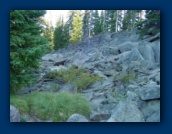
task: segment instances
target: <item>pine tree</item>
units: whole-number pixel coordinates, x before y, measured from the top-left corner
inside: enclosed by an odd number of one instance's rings
[[[100,16],[100,21],[101,27],[101,31],[104,31],[105,29],[105,15],[104,10],[102,10]]]
[[[146,10],[146,19],[138,23],[137,24],[137,28],[140,29],[140,33],[143,34],[155,35],[156,34],[159,32],[160,32],[160,10]]]
[[[94,10],[93,12],[92,19],[92,24],[93,26],[92,30],[92,34],[95,35],[100,34],[102,31],[102,29],[100,17],[98,13],[98,10]]]
[[[62,20],[62,28],[61,41],[63,44],[62,46],[64,47],[68,45],[69,43],[69,37],[70,39],[69,32],[69,25],[64,23]]]
[[[110,16],[109,18],[110,13],[109,15],[109,10],[105,10],[104,15],[105,21],[104,25],[104,29],[105,31],[109,31],[109,22]]]
[[[116,30],[116,19],[117,21],[116,16],[117,18],[116,14],[116,10],[109,10],[109,23],[108,21],[109,25],[109,31],[111,32],[115,32]]]
[[[69,33],[70,35],[71,31],[73,28],[72,22],[74,17],[76,14],[77,10],[69,10],[68,15],[68,20],[66,24],[66,26],[67,24],[69,29]]]
[[[50,45],[50,46],[52,50],[54,46],[53,37],[54,29],[52,25],[52,21],[47,21],[43,18],[40,18],[40,20],[43,25],[43,36],[48,39],[48,41]]]
[[[90,36],[90,32],[91,30],[90,31],[91,27],[90,28],[91,20],[91,11],[89,10],[85,10],[83,20],[83,36]]]
[[[70,34],[70,42],[71,44],[75,44],[81,41],[82,39],[82,32],[83,34],[82,29],[83,25],[82,20],[82,14],[80,10],[77,10],[77,11],[73,19],[72,24],[73,28]]]
[[[56,50],[63,47],[63,42],[61,41],[62,39],[63,26],[62,23],[62,18],[60,17],[57,22],[54,32],[54,49]]]
[[[10,12],[10,85],[11,91],[15,91],[20,89],[20,88],[32,83],[34,81],[33,78],[33,73],[32,73],[35,69],[39,67],[39,60],[41,56],[45,53],[48,48],[48,45],[44,45],[48,43],[45,37],[41,36],[42,32],[42,28],[41,23],[38,18],[42,16],[46,13],[45,12],[44,10],[13,10],[11,11]]]
[[[135,27],[136,22],[140,21],[138,20],[140,19],[138,13],[139,15],[139,10],[127,10],[126,9],[125,14],[123,21],[123,25],[122,29],[125,30],[132,31]]]

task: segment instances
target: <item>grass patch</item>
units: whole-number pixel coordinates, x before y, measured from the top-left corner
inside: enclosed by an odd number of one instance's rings
[[[97,75],[90,74],[89,70],[81,68],[77,68],[73,66],[68,69],[63,70],[65,69],[63,69],[58,71],[50,72],[49,76],[50,78],[54,78],[65,82],[66,83],[72,83],[76,85],[78,89],[79,92],[83,92],[81,91],[87,88],[91,85],[97,81],[99,81],[102,79]]]
[[[89,117],[91,108],[89,104],[86,99],[82,95],[78,94],[71,94],[63,92],[62,93],[46,92],[37,92],[27,95],[20,96],[18,95],[12,95],[10,101],[10,103],[19,109],[20,113],[27,114],[35,115],[37,117],[42,120],[46,120],[51,119],[55,122],[66,121],[72,114],[76,113]],[[28,110],[23,110],[26,108]]]
[[[29,113],[30,111],[28,104],[27,99],[24,99],[23,96],[15,95],[10,95],[10,104],[15,106],[15,107],[19,109],[17,110],[19,110],[21,115],[24,115]]]

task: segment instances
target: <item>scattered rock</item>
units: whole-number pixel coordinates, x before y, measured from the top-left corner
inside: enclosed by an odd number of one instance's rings
[[[77,92],[77,87],[70,83],[65,84],[63,80],[60,79],[56,80],[49,77],[50,71],[58,71],[62,69],[66,69],[74,65],[76,68],[81,67],[89,70],[91,74],[95,74],[102,78],[102,80],[97,82],[83,90],[81,94],[84,95],[89,102],[92,108],[90,118],[91,121],[108,122],[160,122],[160,49],[160,40],[150,36],[144,40],[140,40],[140,36],[135,28],[130,34],[128,31],[121,31],[116,33],[104,32],[91,38],[87,37],[84,37],[83,41],[75,45],[70,45],[46,55],[42,57],[42,60],[40,61],[41,67],[39,70],[35,71],[35,75],[40,77],[36,84],[25,88],[17,92],[19,94],[27,94],[36,91],[46,91],[50,90],[56,92],[68,92],[70,93]],[[67,122],[89,122],[86,118],[81,115],[75,114],[69,118]],[[129,76],[131,75],[133,80],[128,79],[126,83],[116,77]],[[160,34],[156,36],[159,38]]]

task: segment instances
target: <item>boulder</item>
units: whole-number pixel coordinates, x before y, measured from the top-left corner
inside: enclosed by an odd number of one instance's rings
[[[130,62],[133,61],[137,61],[144,60],[144,59],[141,54],[137,48],[135,48],[130,52],[132,53],[130,58]]]
[[[133,47],[134,46],[132,42],[124,42],[123,44],[119,45],[118,50],[118,51],[122,52],[121,53],[126,51],[130,51]]]
[[[160,63],[160,41],[157,41],[153,42],[150,44],[154,52],[155,61],[156,63]]]
[[[112,117],[111,115],[110,119],[107,120],[107,122],[145,122],[144,118],[142,114],[135,104],[130,101],[128,102],[124,102],[120,101],[119,103],[112,112]]]
[[[136,91],[141,99],[142,100],[146,100],[159,99],[160,97],[160,85],[157,85],[153,83],[154,84],[150,84],[143,86],[145,87],[141,87],[138,89]]]
[[[160,122],[160,111],[156,111],[158,112],[155,112],[146,119],[146,122]]]
[[[112,55],[118,55],[119,53],[118,47],[110,47],[106,45],[104,47],[103,45],[100,49],[104,57],[105,56],[106,57]]]
[[[144,118],[146,119],[146,122],[159,122],[160,120],[160,100],[153,100],[151,101],[145,102],[141,109],[140,109],[143,114]]]
[[[151,63],[154,64],[155,62],[154,53],[152,48],[150,44],[151,43],[146,43],[148,44],[143,44],[139,46],[139,51],[142,56],[144,59],[145,60],[146,60]]]
[[[142,107],[143,103],[143,101],[141,101],[139,97],[136,93],[129,91],[127,91],[127,96],[126,101],[128,102],[129,101],[133,101],[139,109]]]
[[[91,121],[96,121],[97,122],[102,120],[106,120],[110,118],[111,115],[110,114],[107,110],[105,111],[101,111],[97,112],[95,111],[91,111],[90,118]]]
[[[78,114],[74,114],[72,115],[68,118],[66,122],[88,122],[88,121],[85,116]]]
[[[10,122],[20,122],[20,116],[19,112],[14,106],[10,105]]]
[[[42,57],[42,60],[45,61],[50,61],[55,62],[58,58],[57,59],[57,54],[50,54],[52,53],[48,54]]]

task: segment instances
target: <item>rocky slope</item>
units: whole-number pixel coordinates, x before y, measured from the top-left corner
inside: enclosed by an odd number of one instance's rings
[[[71,67],[73,65],[84,68],[88,69],[93,74],[98,74],[102,79],[102,81],[96,83],[81,93],[86,96],[92,107],[92,110],[90,115],[90,119],[86,119],[81,115],[75,114],[70,117],[68,121],[76,122],[78,121],[83,122],[87,121],[104,122],[160,122],[160,41],[157,37],[161,36],[158,34],[154,37],[150,37],[146,39],[141,40],[138,34],[134,31],[133,33],[129,33],[126,31],[122,31],[117,33],[113,33],[105,32],[92,38],[85,38],[84,41],[74,46],[70,45],[64,48],[46,55],[42,57],[41,64],[41,69],[36,71],[36,75],[40,76],[40,80],[36,84],[19,91],[18,90],[18,94],[26,94],[36,90],[42,91],[47,90],[52,90],[52,86],[56,81],[48,77],[48,70],[58,70]],[[53,91],[63,91],[70,92],[74,90],[74,87],[70,84],[68,85],[62,85]]]

